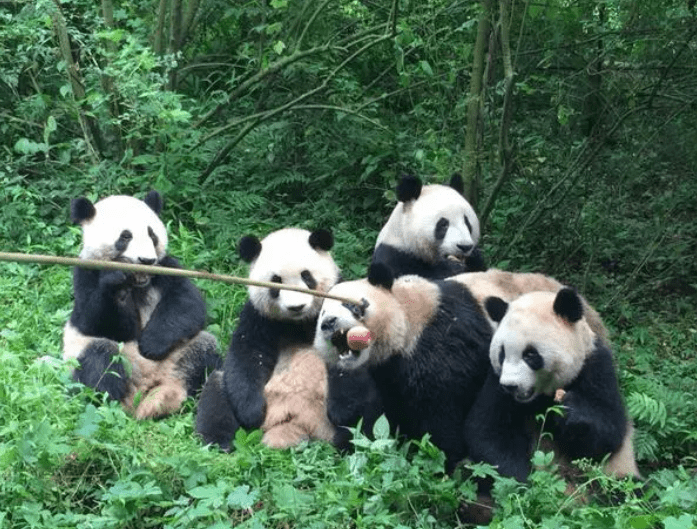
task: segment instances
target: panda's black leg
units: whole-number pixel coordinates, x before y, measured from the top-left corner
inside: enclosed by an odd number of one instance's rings
[[[240,425],[227,399],[224,389],[223,372],[217,369],[210,375],[203,388],[198,404],[195,427],[197,432],[206,444],[217,444],[223,451],[229,451],[236,432]]]
[[[217,341],[213,335],[203,330],[187,344],[181,358],[178,362],[178,366],[184,377],[186,383],[187,395],[194,396],[200,391],[207,379],[215,369],[220,369],[222,364],[222,359],[217,351],[218,346]]]
[[[355,427],[361,418],[364,433],[370,436],[376,421],[384,411],[383,403],[374,381],[367,369],[360,369],[353,371],[344,371],[334,366],[328,368],[328,386],[327,409],[328,418],[338,429],[334,444],[341,449],[349,448],[351,435],[346,427]]]
[[[120,401],[127,395],[128,387],[128,377],[123,359],[119,354],[118,343],[107,339],[94,339],[79,356],[79,365],[73,373],[73,379],[98,391],[107,393],[111,399]]]

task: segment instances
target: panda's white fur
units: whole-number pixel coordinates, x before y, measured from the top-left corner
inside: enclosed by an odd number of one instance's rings
[[[153,264],[164,257],[168,242],[168,235],[164,225],[155,211],[144,202],[134,197],[122,195],[114,195],[102,199],[94,204],[95,214],[93,218],[82,223],[82,248],[79,256],[84,259],[115,260],[139,264]],[[124,230],[130,231],[133,237],[124,251],[118,252],[113,242],[118,240]],[[154,242],[152,234],[156,236],[157,242]]]
[[[219,363],[216,338],[202,330],[205,320],[205,305],[200,294],[189,280],[137,273],[128,275],[117,271],[86,270],[77,268],[74,277],[75,306],[63,333],[63,359],[79,361],[74,377],[118,400],[139,419],[162,416],[176,411],[188,395],[199,389],[207,371]],[[176,260],[166,254],[168,234],[158,215],[162,205],[162,197],[152,190],[143,201],[130,196],[115,195],[104,198],[93,204],[86,198],[74,199],[71,204],[71,218],[83,228],[80,258],[178,267]],[[146,333],[151,343],[164,348],[149,358],[142,354],[139,341]],[[157,310],[157,321],[149,326]],[[166,307],[173,299],[176,306]]]
[[[315,439],[333,441],[334,429],[327,417],[326,408],[327,371],[323,361],[312,347],[316,321],[323,299],[307,293],[249,285],[249,299],[242,310],[222,369],[208,379],[201,395],[196,418],[196,429],[206,443],[215,443],[227,451],[238,427],[261,428],[264,432],[262,442],[268,446],[278,448],[294,446],[305,440]],[[254,236],[244,236],[239,243],[239,255],[250,264],[249,279],[326,292],[340,280],[340,272],[329,251],[333,245],[333,237],[328,230],[311,231],[295,228],[286,228],[271,233],[260,241]]]
[[[325,299],[318,321],[314,344],[328,362],[346,370],[354,370],[366,365],[373,366],[382,364],[396,353],[409,358],[418,344],[422,332],[436,315],[440,300],[440,292],[437,284],[424,278],[412,275],[401,277],[395,280],[390,290],[371,284],[368,279],[364,279],[341,283],[332,288],[330,292],[334,295],[369,302],[360,321],[348,305],[340,301],[332,299]],[[338,344],[332,342],[332,335],[338,330],[345,332],[359,324],[369,329],[372,338],[368,347],[359,351],[350,351],[344,339]],[[332,332],[327,332],[327,321],[333,320]]]
[[[595,334],[584,318],[572,324],[556,315],[552,309],[556,296],[556,292],[530,292],[519,297],[509,304],[508,310],[492,338],[490,349],[490,361],[499,378],[499,383],[505,387],[515,387],[513,395],[518,402],[526,403],[532,401],[540,394],[553,396],[557,389],[563,388],[576,378],[584,364],[585,359],[594,347]],[[542,367],[535,371],[526,360],[526,351],[532,345],[541,358]],[[504,362],[500,363],[500,351],[505,349]]]
[[[289,286],[314,289],[325,293],[339,280],[339,270],[328,251],[308,245],[309,231],[296,228],[286,228],[270,233],[261,242],[261,250],[257,257],[251,262],[249,276],[250,280],[277,282]],[[248,286],[250,301],[260,313],[274,319],[296,321],[315,319],[322,304],[322,298],[299,292],[288,290],[279,290],[277,296],[272,295],[272,291],[267,287]],[[302,277],[305,272],[310,272],[315,283],[313,287]]]
[[[539,273],[524,273],[510,272],[492,268],[482,272],[470,272],[457,275],[447,279],[465,285],[483,308],[486,299],[493,297],[499,298],[506,302],[510,302],[524,294],[537,291],[542,292],[551,292],[555,293],[562,289],[564,285],[552,277]],[[596,310],[581,296],[585,319],[595,333],[608,344],[609,342],[609,333]],[[494,329],[498,325],[493,321],[485,309],[486,316]]]
[[[495,376],[489,378],[468,419],[468,432],[470,449],[489,463],[503,465],[503,473],[523,479],[531,447],[518,443],[518,456],[511,456],[513,443],[498,448],[498,437],[504,431],[513,438],[524,433],[515,432],[507,421],[531,422],[555,403],[564,409],[563,417],[551,416],[552,447],[564,473],[568,473],[571,460],[586,456],[598,460],[609,454],[604,467],[606,472],[620,477],[629,476],[640,477],[633,451],[633,427],[624,409],[611,353],[606,342],[593,330],[586,318],[586,306],[575,291],[566,287],[556,292],[528,292],[506,304],[503,314],[493,315],[498,323],[490,344],[490,361]],[[530,433],[528,444],[541,437],[538,431]]]
[[[467,200],[457,191],[451,187],[438,184],[424,185],[417,199],[398,203],[380,232],[376,242],[376,249],[381,243],[393,246],[425,261],[431,263],[443,258],[453,258],[462,259],[470,254],[478,243],[480,235],[480,226],[478,218],[474,210]],[[440,220],[445,219],[449,224],[441,241],[434,238],[434,230]]]
[[[315,348],[321,352],[329,367],[327,407],[330,420],[339,427],[354,427],[360,420],[368,433],[377,416],[384,413],[392,427],[408,438],[419,439],[428,432],[435,444],[445,452],[448,472],[465,456],[464,425],[468,409],[473,402],[489,368],[488,352],[491,330],[476,301],[465,287],[453,281],[432,281],[418,275],[404,275],[395,278],[390,269],[383,264],[372,264],[367,278],[338,284],[329,293],[357,300],[355,305],[326,298],[319,316],[315,336]],[[370,335],[368,347],[353,351],[348,340],[349,332],[357,326],[363,327]]]

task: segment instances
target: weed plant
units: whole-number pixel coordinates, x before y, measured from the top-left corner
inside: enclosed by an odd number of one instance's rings
[[[190,399],[178,414],[158,421],[137,422],[118,405],[70,380],[70,367],[60,361],[62,328],[71,310],[71,272],[68,268],[2,263],[0,269],[3,323],[0,332],[0,473],[0,527],[33,528],[249,527],[254,528],[433,528],[460,527],[460,504],[476,497],[474,483],[464,476],[496,473],[484,465],[460,469],[452,477],[443,474],[443,455],[427,438],[403,444],[390,436],[386,421],[377,422],[374,441],[357,434],[354,451],[345,455],[322,443],[307,444],[288,450],[271,450],[260,444],[260,431],[238,432],[233,453],[225,454],[203,445],[193,430],[194,401]],[[694,455],[697,444],[697,390],[696,333],[688,310],[675,314],[644,310],[622,303],[614,311],[616,353],[624,394],[637,428],[636,451],[647,481],[640,490],[634,482],[609,479],[590,464],[586,479],[569,495],[548,454],[534,454],[535,471],[527,484],[497,477],[494,492],[497,509],[491,528],[614,527],[688,529],[697,524],[697,480]],[[240,206],[235,225],[223,228],[227,197],[208,207],[187,211],[175,201],[164,213],[171,236],[170,251],[188,266],[244,276],[247,270],[236,257],[235,242],[246,231],[260,235],[287,224],[310,226],[309,218],[335,228],[336,258],[348,278],[363,275],[376,232],[373,213],[356,219],[322,201],[278,209],[278,214],[260,223],[253,210],[260,204],[252,197],[246,210]],[[16,251],[76,255],[80,244],[79,228],[67,224],[67,186],[53,193],[4,180],[2,246]],[[210,326],[225,350],[246,295],[245,288],[201,281],[209,308]]]

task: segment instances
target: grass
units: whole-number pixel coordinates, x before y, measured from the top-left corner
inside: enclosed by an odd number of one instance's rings
[[[195,404],[190,399],[179,414],[158,421],[136,422],[115,404],[69,380],[70,367],[60,363],[62,329],[71,309],[71,273],[68,268],[0,263],[1,319],[0,338],[0,528],[71,527],[87,528],[196,527],[305,528],[433,528],[460,527],[459,508],[463,501],[474,497],[474,484],[459,473],[449,477],[442,474],[443,455],[426,439],[401,444],[389,437],[385,423],[378,423],[375,441],[356,437],[356,451],[342,455],[326,444],[314,443],[287,450],[271,450],[260,444],[260,432],[239,432],[232,455],[203,446],[193,431]],[[614,527],[688,529],[697,525],[697,482],[695,452],[697,445],[697,340],[692,307],[676,312],[618,304],[610,311],[622,386],[637,427],[637,454],[647,481],[642,495],[631,482],[619,482],[603,476],[593,467],[579,490],[593,489],[602,493],[587,502],[565,494],[563,484],[544,454],[535,454],[539,468],[526,485],[500,478],[495,488],[498,511],[491,527]],[[213,232],[169,221],[171,251],[188,266],[244,276],[246,269],[234,256],[234,245],[211,244]],[[2,237],[2,245],[17,251],[76,255],[80,230],[47,222],[27,226],[25,239]],[[199,281],[209,306],[210,328],[225,349],[246,293],[242,287]],[[350,278],[362,275],[376,232],[342,221],[335,230],[335,257]],[[39,211],[40,198],[26,197]],[[40,234],[51,234],[51,241],[39,242]],[[489,473],[492,469],[479,465],[473,471]]]

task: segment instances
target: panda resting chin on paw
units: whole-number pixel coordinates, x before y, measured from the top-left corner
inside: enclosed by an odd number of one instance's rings
[[[525,481],[531,471],[530,460],[535,444],[541,435],[535,418],[555,405],[561,405],[564,415],[550,414],[545,422],[545,431],[551,433],[551,447],[564,476],[573,476],[572,460],[583,458],[599,461],[608,456],[603,469],[611,475],[640,477],[634,456],[632,436],[633,429],[624,408],[611,353],[604,340],[600,339],[587,322],[581,297],[573,289],[563,288],[557,292],[533,292],[522,295],[510,303],[495,297],[486,300],[485,305],[490,317],[499,324],[490,344],[490,362],[492,367],[485,383],[467,419],[467,441],[470,458],[497,466],[500,474]]]
[[[124,272],[116,270],[96,270],[76,267],[73,275],[74,305],[70,319],[64,329],[63,359],[77,359],[78,365],[73,374],[74,379],[119,401],[139,419],[159,417],[176,411],[188,395],[193,395],[203,384],[208,372],[220,364],[215,337],[203,330],[206,318],[206,306],[200,293],[187,278]],[[165,227],[158,215],[162,207],[162,197],[155,191],[150,191],[144,201],[128,196],[111,196],[94,203],[83,197],[71,201],[71,219],[82,227],[84,237],[80,258],[179,268],[177,260],[166,254],[168,238]]]
[[[334,441],[335,430],[327,418],[325,399],[327,374],[324,362],[312,347],[316,320],[323,299],[302,292],[253,286],[248,286],[249,299],[242,309],[222,370],[215,371],[205,385],[199,401],[196,419],[196,430],[206,443],[214,443],[224,450],[229,450],[236,431],[241,426],[247,429],[260,428],[264,431],[262,442],[269,447],[282,448],[296,445],[304,440],[316,439]],[[329,252],[334,243],[332,233],[322,229],[312,232],[294,228],[287,228],[273,232],[261,241],[252,236],[243,237],[239,246],[240,257],[251,263],[249,279],[272,282],[326,292],[340,280],[339,271]]]
[[[480,237],[479,221],[474,210],[463,195],[464,187],[461,176],[455,172],[448,186],[435,184],[423,186],[421,180],[413,176],[403,176],[396,188],[398,203],[378,236],[371,264],[381,263],[389,267],[395,277],[413,274],[432,279],[441,279],[460,273],[486,270],[485,262],[477,245]]]

